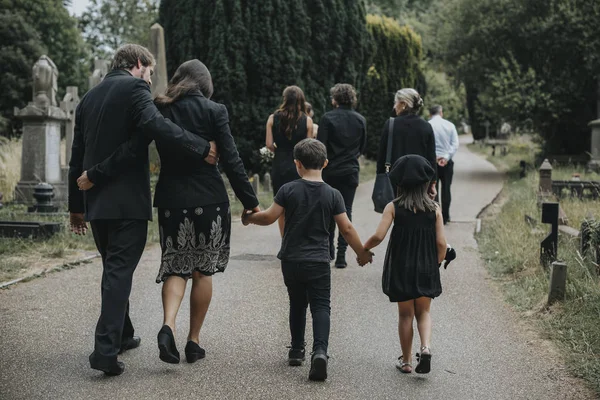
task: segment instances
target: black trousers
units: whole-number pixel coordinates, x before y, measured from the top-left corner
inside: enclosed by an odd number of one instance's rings
[[[345,177],[331,177],[327,178],[326,183],[340,192],[344,200],[347,215],[350,220],[352,220],[352,208],[358,184],[358,178],[353,176]],[[348,245],[346,241],[341,234],[338,235],[337,252],[338,256],[340,255],[344,256],[346,252]],[[334,223],[331,230],[330,228],[330,248],[331,258],[333,259],[335,255],[335,249],[334,245],[335,237],[335,225]]]
[[[133,274],[142,255],[146,242],[148,222],[144,220],[95,220],[90,222],[96,245],[102,257],[103,269],[101,288],[102,303],[100,316],[96,325],[94,351],[90,357],[90,362],[99,365],[111,365],[115,363],[120,349],[122,340],[133,336],[134,329],[129,316],[129,297],[131,290]]]
[[[444,223],[448,222],[450,218],[449,212],[451,200],[451,187],[453,176],[453,170],[454,162],[450,159],[445,167],[437,166],[438,180],[439,184],[437,189],[438,191],[438,195],[436,200],[439,201],[439,193],[441,193],[442,199],[441,205]],[[441,191],[439,187],[439,186],[441,186]]]
[[[330,308],[331,272],[329,262],[316,263],[312,262],[290,262],[282,261],[282,270],[284,281],[288,291],[290,305],[289,322],[291,334],[291,348],[303,349],[305,344],[306,313],[309,304],[313,322],[313,351],[320,350],[327,352],[330,329]]]

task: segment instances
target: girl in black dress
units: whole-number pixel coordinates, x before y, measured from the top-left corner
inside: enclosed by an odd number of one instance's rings
[[[412,373],[411,359],[413,334],[413,318],[416,317],[421,343],[420,353],[417,353],[418,364],[414,370],[418,373],[426,373],[430,372],[431,358],[430,346],[431,326],[430,307],[432,299],[440,295],[442,291],[439,269],[439,265],[445,258],[447,245],[444,233],[443,218],[439,206],[432,200],[428,192],[435,172],[428,160],[418,155],[407,155],[398,159],[389,175],[393,185],[397,187],[398,197],[386,206],[376,232],[365,244],[365,249],[371,249],[380,244],[393,224],[384,263],[382,283],[383,290],[390,300],[398,304],[399,316],[398,329],[403,356],[399,357],[396,367],[403,373]]]
[[[284,89],[282,103],[276,112],[269,116],[266,128],[266,147],[275,153],[273,161],[271,174],[272,178],[274,195],[276,195],[280,187],[287,183],[300,178],[297,173],[293,157],[294,146],[303,139],[313,137],[313,121],[307,114],[305,97],[303,91],[297,86],[289,86]],[[281,235],[283,236],[284,219],[283,216],[278,220]]]

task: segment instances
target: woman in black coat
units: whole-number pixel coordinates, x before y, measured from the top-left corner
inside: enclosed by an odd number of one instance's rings
[[[183,297],[188,279],[193,279],[190,297],[190,327],[185,350],[187,362],[192,362],[204,357],[205,352],[199,345],[200,331],[212,297],[212,275],[225,269],[229,260],[231,219],[228,195],[218,167],[202,162],[159,140],[155,143],[161,159],[161,168],[153,205],[158,208],[158,216],[162,254],[161,264],[156,282],[163,282],[162,293],[164,316],[163,326],[158,335],[158,343],[161,360],[171,363],[179,363],[179,355],[174,342],[175,319]],[[197,60],[190,60],[180,66],[171,80],[164,95],[154,100],[163,115],[190,132],[194,132],[207,140],[215,141],[220,155],[220,163],[237,197],[246,209],[258,211],[258,202],[248,178],[230,131],[226,106],[208,100],[214,91],[210,73],[204,64]]]
[[[437,164],[436,159],[435,142],[435,138],[433,130],[430,124],[419,116],[418,113],[423,106],[423,101],[418,92],[414,89],[406,88],[397,91],[395,98],[394,109],[397,115],[394,119],[393,129],[392,150],[392,156],[390,162],[390,166],[394,164],[396,160],[405,155],[412,154],[420,155],[427,159],[435,170]],[[377,173],[382,173],[386,172],[386,157],[387,153],[390,119],[385,124],[382,132],[381,139],[377,161]]]

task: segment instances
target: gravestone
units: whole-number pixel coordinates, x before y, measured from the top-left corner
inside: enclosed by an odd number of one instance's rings
[[[539,172],[539,191],[541,195],[548,195],[552,193],[552,166],[546,158],[540,167]]]
[[[590,150],[591,158],[588,165],[592,170],[596,171],[600,171],[600,118],[589,123],[589,125],[591,128],[591,146]]]
[[[78,96],[78,88],[75,86],[68,86],[62,102],[61,100],[60,108],[64,111],[68,118],[65,124],[65,133],[66,149],[64,158],[65,166],[63,169],[63,181],[67,182],[68,166],[71,158],[73,137],[74,136],[75,116],[75,111],[80,100]]]
[[[554,303],[565,299],[566,288],[567,268],[567,264],[560,262],[553,262],[551,270],[550,283],[548,299],[547,304],[550,305]]]
[[[166,90],[168,81],[166,62],[166,52],[164,34],[164,30],[160,24],[156,23],[151,27],[150,42],[150,50],[156,60],[156,64],[152,78],[152,85],[151,89],[153,97],[164,94]]]
[[[15,116],[23,121],[21,173],[21,177],[15,191],[15,201],[31,203],[33,199],[34,187],[41,182],[46,182],[54,185],[57,202],[65,201],[67,197],[66,185],[62,178],[60,156],[61,126],[68,117],[58,106],[56,98],[58,70],[50,58],[44,55],[33,66],[33,101],[21,110],[15,108]]]
[[[272,186],[270,173],[266,172],[264,176],[264,192],[269,193],[273,192],[272,191]]]
[[[251,184],[256,195],[257,194],[259,193],[259,186],[260,178],[258,174],[254,174],[251,181]]]
[[[91,89],[101,82],[102,80],[108,72],[110,67],[110,61],[106,60],[94,60],[94,70],[92,74],[88,79],[88,89]]]
[[[556,261],[557,256],[558,236],[559,203],[543,203],[542,208],[542,223],[547,224],[551,224],[551,233],[541,242],[540,255],[540,261],[543,267],[547,268],[552,262]]]

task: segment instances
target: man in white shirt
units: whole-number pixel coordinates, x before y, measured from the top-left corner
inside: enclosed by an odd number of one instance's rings
[[[453,174],[453,158],[457,151],[459,146],[458,135],[455,125],[449,121],[443,118],[443,110],[441,105],[436,105],[430,108],[430,118],[429,122],[432,126],[435,135],[438,179],[441,184],[441,190],[437,190],[441,194],[442,200],[441,204],[444,224],[448,223],[450,220],[449,212],[451,199],[451,186]]]

